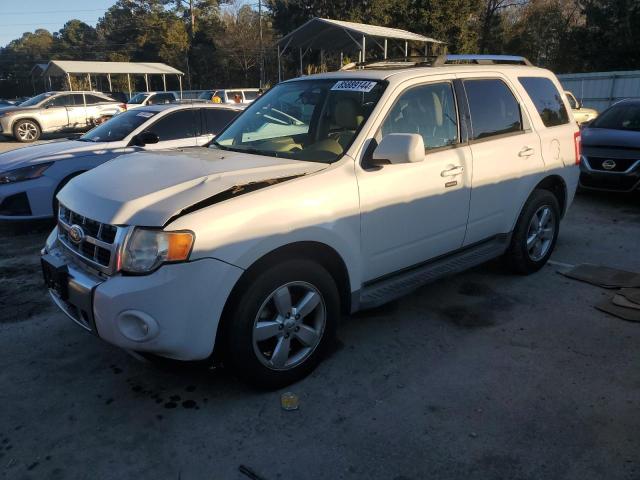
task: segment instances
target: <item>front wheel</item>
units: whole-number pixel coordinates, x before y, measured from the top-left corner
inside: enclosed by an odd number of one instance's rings
[[[31,120],[20,120],[13,126],[13,131],[15,139],[23,143],[29,143],[37,140],[40,138],[41,132],[39,125],[35,122]]]
[[[326,348],[334,336],[340,313],[339,293],[331,275],[317,263],[306,260],[290,260],[266,269],[252,276],[240,285],[243,289],[230,310],[224,334],[225,359],[240,378],[255,386],[272,389],[290,384],[309,374],[319,363]]]
[[[528,199],[521,213],[512,236],[511,244],[505,256],[510,266],[516,273],[525,274],[534,273],[542,268],[553,252],[559,231],[560,217],[560,211],[557,199],[552,193],[546,190],[535,190]]]

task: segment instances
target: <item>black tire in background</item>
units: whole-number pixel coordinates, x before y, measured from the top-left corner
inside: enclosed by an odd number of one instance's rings
[[[41,130],[39,125],[35,121],[28,119],[23,119],[16,122],[13,127],[13,133],[14,137],[18,142],[25,143],[30,143],[36,141],[40,138],[41,134]]]
[[[511,243],[504,256],[509,266],[515,273],[524,274],[530,274],[539,270],[546,264],[554,249],[559,231],[561,213],[557,199],[549,190],[536,189],[532,193],[522,209],[512,236]],[[541,218],[543,222],[545,213],[549,213],[550,217],[543,226],[541,223]],[[544,225],[551,227],[552,231],[548,232]],[[542,245],[541,250],[536,250],[536,245]]]
[[[270,389],[276,389],[298,381],[310,373],[320,362],[327,347],[333,341],[341,312],[339,292],[332,276],[321,266],[315,262],[304,259],[291,259],[250,274],[239,284],[229,306],[225,311],[222,333],[223,358],[226,365],[230,366],[234,373],[244,381],[255,387]],[[284,325],[289,317],[280,316],[279,309],[275,309],[274,294],[284,287],[290,288],[292,301],[289,303],[295,307],[303,303],[301,297],[295,298],[296,289],[301,289],[301,296],[319,294],[321,302],[316,308],[322,308],[324,312],[324,323],[322,329],[317,328],[313,331],[320,332],[318,344],[312,349],[299,341],[297,335],[305,332],[294,331],[295,325]],[[278,350],[278,345],[268,346],[269,342],[279,343],[287,331],[291,331],[291,355],[294,360],[297,345],[310,350],[300,357],[300,363],[280,368],[267,366],[269,348],[272,348],[272,360]],[[259,344],[254,342],[258,322],[271,322],[276,316],[284,321],[278,337],[270,337]],[[312,321],[304,318],[319,318],[315,309],[300,321]],[[257,318],[270,308],[274,309],[268,317]],[[304,353],[302,348],[298,351]]]

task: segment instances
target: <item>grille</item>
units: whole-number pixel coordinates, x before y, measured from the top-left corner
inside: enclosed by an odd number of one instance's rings
[[[102,223],[77,213],[60,204],[58,219],[59,230],[58,235],[59,240],[65,247],[91,266],[106,274],[115,273],[119,234],[124,236],[124,229],[111,225]],[[79,242],[73,241],[70,235],[70,231],[74,225],[79,226],[85,234]]]
[[[589,156],[587,159],[590,167],[594,170],[609,172],[625,172],[635,164],[639,160],[633,159],[626,159]],[[607,161],[612,161],[616,163],[614,168],[607,169],[603,167],[603,163]]]

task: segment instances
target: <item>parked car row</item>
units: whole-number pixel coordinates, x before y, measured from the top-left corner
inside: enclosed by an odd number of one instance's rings
[[[76,176],[121,155],[142,150],[171,149],[206,145],[241,111],[242,107],[210,104],[186,105],[175,104],[143,107],[122,113],[75,140],[65,140],[29,146],[0,154],[0,220],[22,220],[54,217],[57,208],[55,196],[66,183]]]
[[[32,142],[38,140],[43,133],[62,131],[83,131],[95,125],[97,120],[104,117],[110,117],[126,109],[125,105],[117,102],[105,94],[90,91],[60,92],[53,91],[40,94],[16,106],[0,108],[0,134],[12,137],[21,142]]]

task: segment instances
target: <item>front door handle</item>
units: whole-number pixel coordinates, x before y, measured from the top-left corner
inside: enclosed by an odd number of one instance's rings
[[[459,175],[463,173],[464,171],[464,167],[462,166],[449,166],[449,167],[441,172],[441,176],[443,177],[447,177]]]
[[[534,155],[535,151],[533,148],[526,146],[522,148],[522,149],[518,154],[519,157],[529,157]]]

